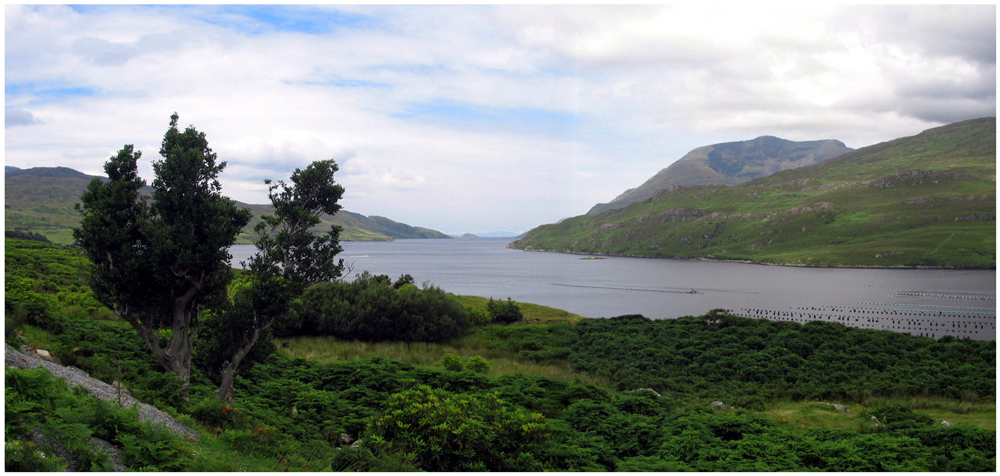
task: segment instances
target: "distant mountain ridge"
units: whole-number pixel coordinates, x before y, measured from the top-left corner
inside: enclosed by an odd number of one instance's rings
[[[27,169],[5,166],[5,230],[18,230],[34,232],[44,235],[53,242],[67,244],[72,243],[71,228],[79,225],[80,215],[73,209],[90,182],[94,177],[67,167],[36,167]],[[342,226],[341,239],[345,241],[390,241],[395,239],[426,238],[442,239],[451,237],[436,230],[412,226],[379,216],[367,216],[341,209],[334,217],[327,215],[321,216],[321,223],[313,230],[326,232],[334,222]],[[260,216],[272,213],[273,209],[269,204],[249,204],[237,202],[238,206],[251,209],[255,217],[241,233],[238,242],[249,243],[253,240],[252,231]],[[150,194],[152,189],[148,186],[143,191]]]
[[[651,198],[657,191],[674,187],[720,184],[730,185],[745,182],[781,171],[820,163],[853,150],[837,140],[791,141],[771,136],[762,136],[752,140],[722,143],[696,148],[637,187],[626,191],[610,202],[595,205],[587,214],[592,215],[608,210],[622,208],[630,204]]]
[[[810,266],[939,267],[996,268],[996,117],[987,117],[955,123],[849,152],[813,165],[787,170],[735,185],[674,186],[655,191],[650,198],[595,215],[584,215],[537,227],[509,246],[524,250],[629,256],[709,259]]]

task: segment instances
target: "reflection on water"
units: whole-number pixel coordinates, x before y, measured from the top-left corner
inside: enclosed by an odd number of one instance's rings
[[[651,318],[672,318],[688,315],[699,315],[720,307],[742,316],[801,322],[819,320],[866,328],[885,329],[933,337],[948,335],[986,340],[995,340],[995,270],[903,270],[782,267],[702,261],[612,257],[591,260],[579,255],[519,251],[505,248],[510,239],[454,239],[450,240],[399,240],[392,242],[344,242],[340,257],[353,267],[354,275],[365,270],[393,278],[410,273],[418,283],[428,282],[454,294],[485,296],[547,305],[589,317],[609,317],[627,314],[641,314]],[[251,245],[237,245],[232,248],[233,262],[244,260],[254,251]]]

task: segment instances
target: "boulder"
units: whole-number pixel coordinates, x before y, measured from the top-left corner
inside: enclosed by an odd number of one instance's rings
[[[35,352],[40,358],[49,362],[53,362],[53,358],[50,353],[50,352],[44,349],[35,349]]]
[[[713,408],[717,408],[722,410],[726,410],[728,408],[723,402],[719,401],[713,401],[709,406]]]
[[[952,424],[950,422],[946,421],[942,421],[942,425],[946,427],[950,427]]]

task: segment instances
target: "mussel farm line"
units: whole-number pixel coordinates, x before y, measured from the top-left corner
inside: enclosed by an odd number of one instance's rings
[[[835,322],[854,327],[887,330],[934,338],[939,338],[948,335],[958,338],[969,338],[977,340],[995,340],[996,330],[996,308],[930,305],[915,303],[889,303],[857,302],[852,305],[831,305],[811,307],[790,307],[783,310],[769,309],[743,308],[732,313],[743,317],[804,323],[815,321]],[[995,301],[995,293],[926,292],[906,291],[889,297],[918,297],[944,299]]]

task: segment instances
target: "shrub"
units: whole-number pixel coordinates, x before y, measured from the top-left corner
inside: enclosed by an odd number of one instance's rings
[[[496,301],[491,298],[487,304],[487,310],[491,317],[493,323],[511,323],[523,320],[523,315],[518,304],[508,297],[506,301]]]
[[[302,295],[301,304],[295,306],[296,318],[301,320],[301,328],[304,333],[318,335],[330,335],[343,339],[370,341],[442,342],[463,335],[471,326],[468,312],[454,298],[435,286],[425,286],[420,288],[405,282],[405,276],[396,282],[401,284],[397,290],[385,276],[373,276],[365,271],[352,283],[331,282],[312,286]]]
[[[442,363],[446,370],[453,371],[460,371],[463,369],[463,365],[460,359],[457,355],[450,353],[446,353],[442,358]]]
[[[485,373],[489,370],[490,366],[487,360],[477,355],[473,355],[475,356],[470,357],[466,363],[465,368],[473,372],[486,374]]]
[[[538,471],[545,469],[534,455],[546,450],[548,433],[543,415],[518,409],[512,409],[494,393],[482,395],[469,395],[453,394],[423,385],[391,396],[384,411],[371,424],[368,433],[374,447],[387,453],[409,455],[421,471]]]
[[[888,404],[886,405],[881,405],[861,415],[864,421],[868,421],[873,417],[877,419],[879,425],[869,427],[875,431],[882,432],[905,428],[920,428],[930,426],[934,421],[932,417],[916,413],[906,407],[899,405]]]
[[[471,324],[475,326],[480,326],[488,324],[492,321],[490,314],[485,310],[477,308],[467,307],[466,310],[469,316]]]

